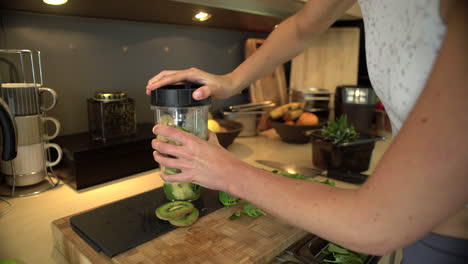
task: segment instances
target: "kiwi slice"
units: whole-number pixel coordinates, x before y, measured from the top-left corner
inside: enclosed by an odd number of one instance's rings
[[[195,209],[193,204],[189,202],[183,201],[173,201],[175,202],[170,202],[162,205],[156,209],[156,216],[161,219],[164,220],[169,220],[183,218],[188,214],[192,212]]]
[[[199,216],[199,212],[197,208],[193,208],[193,211],[188,214],[184,217],[180,219],[172,219],[168,221],[172,224],[172,225],[180,227],[184,227],[192,225],[194,223],[195,223]]]

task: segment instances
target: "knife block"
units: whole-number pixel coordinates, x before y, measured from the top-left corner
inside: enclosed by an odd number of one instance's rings
[[[142,172],[158,168],[158,164],[153,160],[151,141],[156,137],[152,132],[153,124],[149,123],[137,125],[137,131],[135,135],[109,140],[105,142],[101,141],[94,141],[87,132],[62,136],[52,140],[61,146],[63,151],[63,157],[61,162],[53,169],[60,178],[74,189],[79,190],[96,185]]]

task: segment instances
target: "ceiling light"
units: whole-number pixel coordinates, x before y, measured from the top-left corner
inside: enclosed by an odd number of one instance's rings
[[[193,20],[198,21],[205,21],[211,18],[211,14],[201,11],[199,12],[198,13],[194,15]]]
[[[62,5],[68,2],[68,0],[41,0],[45,3],[51,5]]]

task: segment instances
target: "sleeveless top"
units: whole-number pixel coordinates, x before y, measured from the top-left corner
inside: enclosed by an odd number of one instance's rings
[[[439,13],[439,0],[359,0],[365,25],[366,47],[366,54],[369,76],[375,92],[382,101],[389,116],[394,134],[398,132],[416,102],[426,83],[439,50],[446,31],[446,27],[441,20]]]
[[[439,8],[440,0],[359,0],[365,26],[366,54],[369,77],[376,93],[383,103],[392,125],[393,135],[397,134],[414,106],[426,83],[431,71],[446,32],[446,27],[440,17]],[[417,241],[403,248],[403,264],[433,264],[431,263],[456,264],[468,263],[468,240],[454,238],[431,233]]]

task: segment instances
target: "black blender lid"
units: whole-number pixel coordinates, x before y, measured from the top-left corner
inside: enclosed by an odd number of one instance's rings
[[[160,88],[156,89],[151,92],[151,106],[170,107],[188,107],[209,105],[211,102],[211,98],[201,100],[197,100],[193,99],[192,94],[195,90],[201,87],[203,85],[191,83],[185,83],[181,84],[176,84],[164,86]]]

